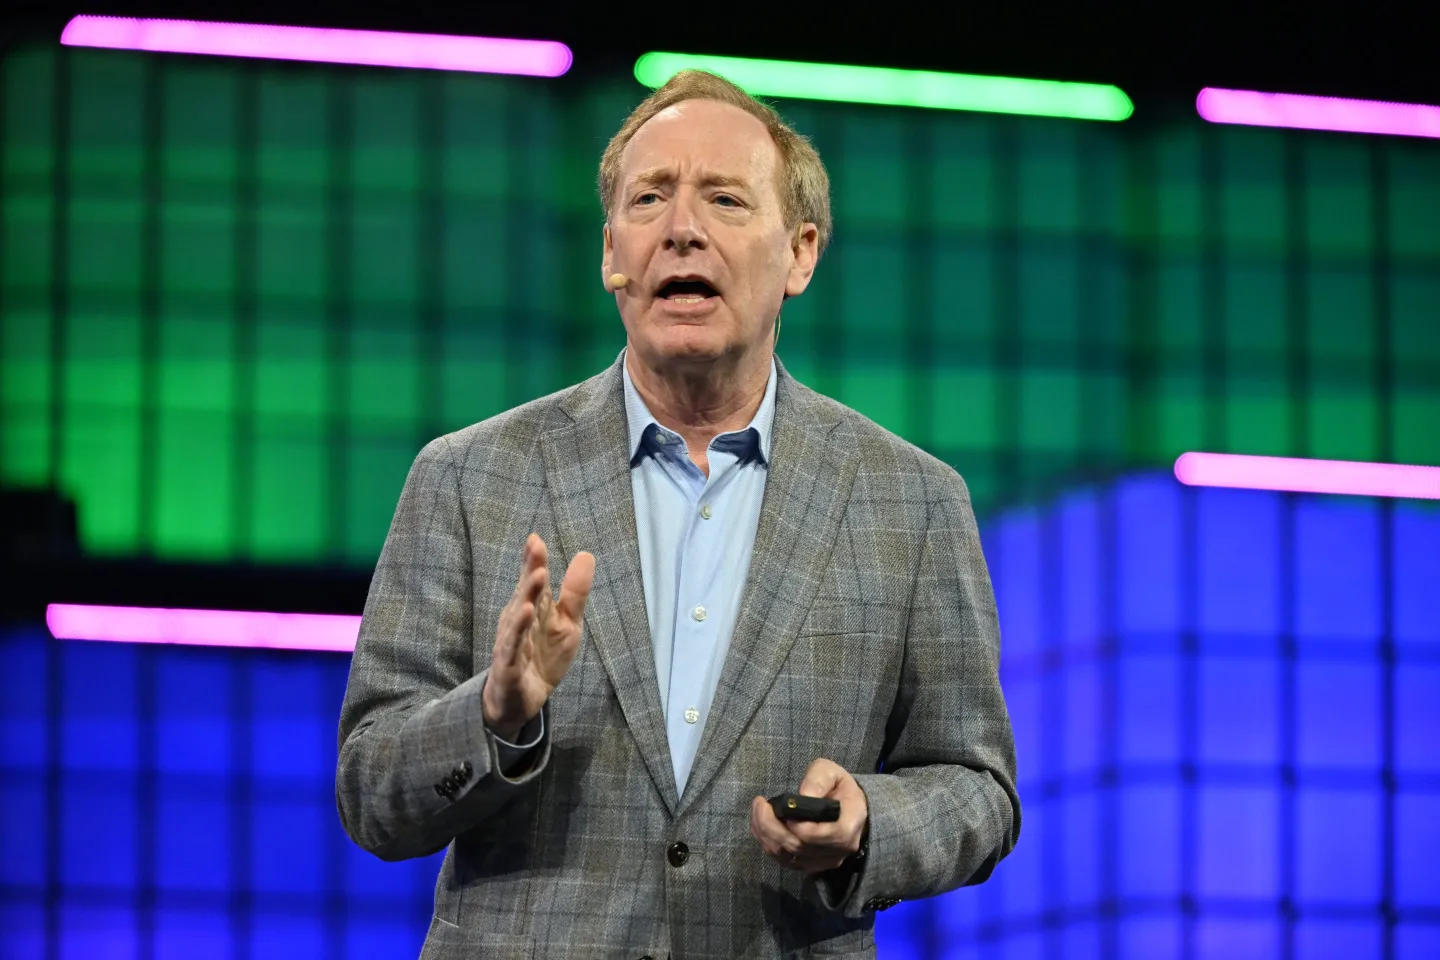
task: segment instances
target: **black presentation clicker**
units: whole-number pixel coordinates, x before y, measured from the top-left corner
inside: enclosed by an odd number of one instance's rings
[[[814,822],[834,822],[838,820],[840,812],[840,802],[832,798],[809,797],[791,793],[783,793],[768,800],[778,819],[784,820]]]

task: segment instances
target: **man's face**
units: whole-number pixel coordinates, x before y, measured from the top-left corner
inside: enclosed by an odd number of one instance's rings
[[[619,186],[605,231],[602,279],[621,271],[631,282],[616,296],[630,345],[648,363],[707,362],[766,348],[784,296],[800,294],[807,286],[816,261],[818,233],[813,223],[787,230],[782,213],[779,193],[780,154],[763,123],[739,108],[715,101],[687,100],[664,110],[639,128],[623,154]]]

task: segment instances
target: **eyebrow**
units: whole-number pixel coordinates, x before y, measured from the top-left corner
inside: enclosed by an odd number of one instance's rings
[[[655,186],[674,182],[676,178],[671,168],[655,168],[641,172],[630,180],[631,186]],[[749,182],[742,177],[717,173],[707,173],[700,178],[701,186],[738,187],[749,189]]]

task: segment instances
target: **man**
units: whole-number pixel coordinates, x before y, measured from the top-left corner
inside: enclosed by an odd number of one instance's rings
[[[415,461],[373,580],[342,713],[337,794],[343,824],[357,843],[387,860],[423,856],[448,846],[423,957],[560,958],[874,956],[873,914],[896,902],[983,880],[1014,844],[1019,825],[1012,737],[997,675],[999,628],[965,485],[952,469],[790,378],[773,357],[782,301],[805,290],[830,233],[828,180],[816,152],[767,108],[719,77],[687,70],[640,105],[605,150],[599,179],[606,220],[600,276],[615,293],[628,344],[614,367],[583,383],[430,443]],[[787,791],[839,801],[835,823],[781,821],[764,798]]]

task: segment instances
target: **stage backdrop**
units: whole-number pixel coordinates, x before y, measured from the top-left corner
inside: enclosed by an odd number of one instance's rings
[[[592,184],[603,144],[644,91],[627,76],[534,80],[38,48],[12,50],[3,60],[3,253],[0,258],[0,483],[57,486],[78,500],[84,546],[98,554],[372,565],[410,460],[426,440],[574,382],[611,362],[623,343],[619,321],[599,278],[601,214]],[[1186,449],[1440,463],[1440,141],[1214,127],[1199,120],[1189,102],[1146,102],[1130,122],[1111,124],[793,102],[779,106],[817,144],[833,175],[837,237],[809,292],[786,308],[779,353],[794,373],[960,468],[982,513],[1124,467],[1164,466]]]
[[[1432,960],[1440,950],[1440,585],[1440,511],[1362,500],[1184,488],[1166,474],[1150,474],[1001,513],[984,534],[1006,638],[1001,669],[1016,735],[1025,824],[1017,848],[986,884],[881,913],[876,931],[884,960],[989,960],[996,957],[1126,960]],[[8,960],[144,958],[397,960],[416,956],[430,917],[438,858],[386,865],[343,836],[334,807],[335,725],[348,663],[345,656],[50,641],[40,627],[0,632],[0,955]]]

